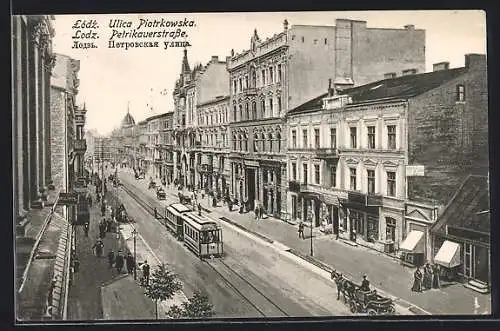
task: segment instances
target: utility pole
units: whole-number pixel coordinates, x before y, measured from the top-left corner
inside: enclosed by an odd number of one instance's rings
[[[133,234],[133,238],[134,252],[134,280],[138,279],[137,278],[137,267],[136,250],[136,238],[137,232],[135,226],[132,233]]]

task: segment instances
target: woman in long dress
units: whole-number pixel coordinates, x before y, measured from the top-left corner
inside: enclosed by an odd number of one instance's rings
[[[422,292],[422,276],[423,278],[422,272],[421,272],[419,267],[418,266],[414,274],[414,280],[413,285],[411,290],[415,292]]]
[[[435,289],[439,289],[440,287],[440,270],[439,265],[434,264],[433,266],[432,264],[433,272],[433,276],[434,274],[432,286]]]

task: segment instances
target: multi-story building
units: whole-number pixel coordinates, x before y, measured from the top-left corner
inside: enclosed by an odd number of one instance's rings
[[[138,162],[137,167],[142,172],[147,172],[147,152],[148,136],[147,132],[148,128],[148,124],[145,119],[137,124],[137,137],[136,141],[139,143],[137,148],[138,152],[138,156],[137,158]]]
[[[160,120],[160,124],[159,133],[160,137],[159,142],[159,153],[161,161],[159,165],[160,169],[160,178],[165,181],[165,183],[169,184],[173,182],[174,174],[173,176],[174,162],[174,145],[173,122],[173,112],[168,112],[161,115]]]
[[[213,56],[210,62],[204,66],[200,65],[196,66],[191,71],[187,56],[187,50],[184,50],[180,77],[176,82],[173,95],[175,108],[174,113],[174,132],[176,141],[174,161],[174,178],[185,186],[196,186],[201,187],[200,174],[197,172],[204,169],[197,167],[202,164],[208,165],[208,156],[202,159],[201,154],[195,154],[200,152],[201,142],[197,139],[201,136],[197,132],[198,122],[197,105],[206,103],[215,100],[217,97],[227,95],[229,85],[226,67],[226,62],[220,61],[217,56]],[[210,173],[211,178],[214,173]]]
[[[201,143],[198,148],[197,159],[197,170],[199,187],[205,188],[221,194],[226,194],[230,182],[231,174],[230,167],[228,162],[229,146],[229,130],[228,126],[229,122],[229,96],[219,96],[214,99],[202,103],[198,103],[197,108],[198,137],[197,141]]]
[[[135,131],[136,127],[134,118],[130,113],[129,109],[127,109],[127,113],[123,119],[121,125],[121,131],[123,151],[119,157],[120,162],[122,166],[133,167],[135,163],[135,159],[134,141]]]
[[[45,16],[12,16],[12,103],[13,107],[12,126],[12,153],[13,157],[12,176],[14,181],[13,188],[13,209],[15,220],[20,221],[26,219],[27,213],[31,208],[31,204],[38,199],[40,191],[45,191],[52,180],[51,145],[50,77],[55,63],[55,58],[52,52],[52,40],[54,33],[52,23],[53,17]]]
[[[258,37],[256,29],[250,41],[250,49],[238,55],[232,51],[228,66],[230,76],[231,138],[232,192],[240,201],[247,201],[246,208],[253,209],[256,204],[263,205],[268,214],[278,217],[286,218],[286,181],[284,117],[288,110],[292,109],[316,96],[318,90],[326,90],[328,80],[334,78],[336,86],[345,87],[363,84],[380,78],[389,70],[403,70],[411,72],[423,71],[425,66],[425,30],[416,30],[410,25],[402,29],[368,29],[365,21],[336,20],[336,26],[295,25],[289,29],[285,19],[283,31],[263,41]]]
[[[159,169],[162,161],[160,158],[159,147],[160,147],[159,143],[160,115],[155,115],[150,117],[145,120],[147,123],[147,129],[146,133],[147,135],[146,154],[145,158],[146,166],[146,174],[153,178],[159,178]]]
[[[63,192],[71,192],[75,181],[77,177],[83,175],[83,156],[86,150],[86,143],[83,136],[83,131],[86,110],[79,110],[76,104],[76,98],[79,84],[78,73],[80,69],[80,61],[65,55],[60,54],[56,54],[56,62],[51,80],[51,146],[52,170],[54,185],[61,188]]]
[[[486,59],[484,55],[468,54],[463,68],[449,69],[447,63],[436,64],[433,72],[421,74],[408,74],[395,78],[390,78],[336,93],[334,89],[288,112],[288,169],[289,183],[288,204],[292,218],[312,221],[317,226],[323,220],[333,225],[333,231],[351,240],[362,240],[376,249],[402,248],[411,257],[419,256],[418,261],[431,257],[426,248],[430,247],[429,226],[435,221],[440,207],[446,204],[468,173],[488,174]]]
[[[87,150],[85,158],[87,168],[89,169],[93,169],[95,145],[96,137],[98,137],[98,133],[94,130],[87,130],[85,134],[85,137],[87,146]]]

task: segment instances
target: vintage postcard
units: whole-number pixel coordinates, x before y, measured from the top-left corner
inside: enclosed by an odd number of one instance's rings
[[[56,321],[216,320],[242,318],[368,316],[396,316],[490,315],[491,307],[490,223],[486,14],[481,11],[431,11],[184,13],[12,16],[12,155],[15,239],[15,290],[16,320],[21,323],[52,323]]]

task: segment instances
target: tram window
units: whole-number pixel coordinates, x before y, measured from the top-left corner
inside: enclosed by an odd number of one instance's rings
[[[214,236],[212,231],[211,230],[208,234],[209,238],[209,243],[213,243],[214,241]]]

